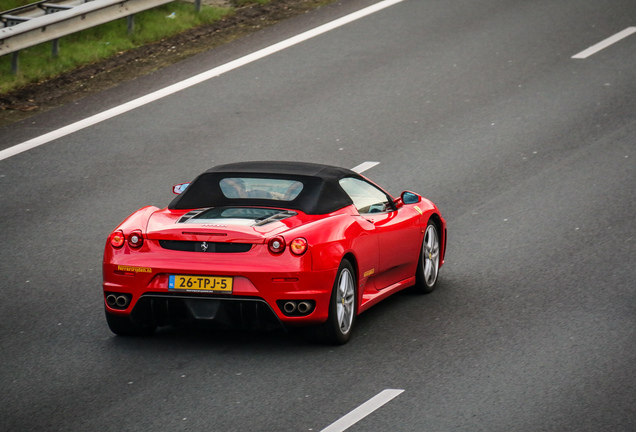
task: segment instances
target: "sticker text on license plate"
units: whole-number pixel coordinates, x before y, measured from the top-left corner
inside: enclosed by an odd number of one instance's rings
[[[232,277],[200,276],[174,275],[170,275],[169,280],[169,290],[209,291],[214,292],[231,293],[232,291],[233,281]]]

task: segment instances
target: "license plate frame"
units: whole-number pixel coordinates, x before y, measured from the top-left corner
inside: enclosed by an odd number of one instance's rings
[[[207,292],[214,293],[231,294],[233,290],[233,277],[223,276],[211,276],[189,275],[182,275],[174,274],[169,276],[168,289],[172,291],[197,292]]]

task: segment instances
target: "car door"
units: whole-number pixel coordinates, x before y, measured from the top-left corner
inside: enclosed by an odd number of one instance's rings
[[[421,230],[415,220],[420,216],[412,209],[403,207],[397,210],[390,197],[383,191],[372,184],[356,178],[344,178],[339,182],[343,188],[353,200],[355,206],[362,217],[374,225],[374,233],[378,238],[379,254],[378,267],[375,277],[375,285],[377,289],[383,289],[410,277],[414,276],[420,251],[422,235]]]

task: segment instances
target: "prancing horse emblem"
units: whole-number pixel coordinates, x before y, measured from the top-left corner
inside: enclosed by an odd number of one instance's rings
[[[206,242],[202,242],[201,245],[201,249],[203,252],[207,252],[208,248],[208,243]]]

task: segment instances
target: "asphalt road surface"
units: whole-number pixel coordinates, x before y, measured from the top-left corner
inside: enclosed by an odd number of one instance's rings
[[[408,431],[636,431],[636,222],[636,34],[630,34],[584,58],[572,57],[636,24],[636,3],[632,0],[505,1],[501,0],[406,0],[150,103],[0,160],[0,431]],[[168,205],[173,184],[187,181],[210,166],[237,160],[305,160],[350,167],[370,160],[381,163],[364,173],[396,195],[409,188],[437,202],[447,220],[450,240],[438,290],[426,297],[403,292],[360,315],[352,342],[342,347],[321,346],[281,332],[185,332],[167,328],[146,339],[115,337],[105,325],[101,287],[101,257],[107,234],[126,216],[143,205]],[[0,130],[0,150],[7,149],[277,43],[375,3],[368,0],[344,0],[135,81]]]

